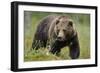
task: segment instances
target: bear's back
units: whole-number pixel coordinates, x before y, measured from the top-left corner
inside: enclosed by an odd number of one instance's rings
[[[48,31],[50,27],[50,26],[53,21],[54,20],[59,16],[55,15],[49,15],[45,17],[41,20],[40,21],[37,27],[36,34],[34,35],[41,40],[42,39],[42,40],[47,39],[48,39]],[[41,38],[41,39],[40,39],[40,38]]]
[[[59,17],[56,15],[49,15],[45,17],[39,22],[38,28],[43,31],[44,30],[45,31],[46,30],[47,32],[47,28],[48,30],[50,26],[53,21],[54,19],[55,21],[55,18]]]

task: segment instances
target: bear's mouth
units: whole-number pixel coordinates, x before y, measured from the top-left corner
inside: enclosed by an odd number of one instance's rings
[[[67,41],[63,38],[57,38],[56,41],[61,42]]]

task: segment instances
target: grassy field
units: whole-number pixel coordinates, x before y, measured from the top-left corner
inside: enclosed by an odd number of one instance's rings
[[[51,14],[66,15],[73,19],[75,23],[76,28],[78,32],[79,41],[80,45],[80,55],[79,59],[86,59],[90,58],[90,15],[88,14],[79,14],[63,13],[50,13],[44,12],[46,13],[42,12],[35,12],[25,11],[24,14],[24,60],[25,62],[30,61],[39,61],[54,60],[70,60],[69,54],[69,50],[68,47],[64,47],[61,51],[60,55],[58,56],[57,56],[53,54],[49,53],[47,48],[42,48],[36,51],[37,50],[32,50],[32,48],[31,48],[34,35],[34,34],[36,30],[36,28],[40,20],[44,17]]]

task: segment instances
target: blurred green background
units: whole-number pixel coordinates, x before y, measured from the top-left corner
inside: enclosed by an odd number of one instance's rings
[[[25,62],[30,61],[40,61],[55,60],[70,60],[69,54],[69,50],[68,47],[64,47],[61,51],[60,55],[58,56],[57,56],[53,54],[49,53],[47,48],[42,48],[36,51],[31,49],[33,38],[34,38],[34,34],[36,30],[38,24],[40,20],[46,16],[51,15],[49,14],[65,15],[69,17],[74,21],[76,29],[77,29],[79,39],[80,47],[80,55],[79,59],[86,59],[90,58],[90,15],[88,14],[72,13],[60,13],[54,12],[56,13],[50,12],[36,12],[28,11],[24,11],[24,60]]]

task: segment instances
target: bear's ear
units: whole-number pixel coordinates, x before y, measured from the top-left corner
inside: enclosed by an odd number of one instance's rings
[[[73,26],[73,21],[69,21],[68,26]]]

